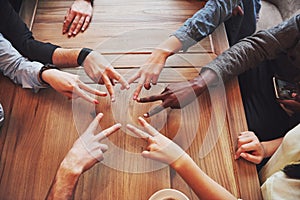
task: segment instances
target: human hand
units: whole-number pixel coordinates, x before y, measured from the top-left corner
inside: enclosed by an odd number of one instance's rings
[[[260,142],[257,137],[254,133],[250,131],[245,131],[247,132],[242,132],[238,137],[238,148],[235,154],[235,159],[237,159],[240,157],[241,157],[247,160],[256,164],[258,164],[262,161],[265,156],[265,151],[263,146]]]
[[[107,151],[108,147],[106,144],[99,143],[104,139],[121,128],[121,124],[116,124],[104,130],[97,134],[97,128],[104,114],[100,113],[96,117],[89,126],[86,130],[75,142],[70,150],[67,154],[62,163],[65,168],[72,169],[72,171],[80,174],[84,172],[89,169],[97,163],[103,160],[103,153]]]
[[[104,56],[99,53],[95,51],[90,52],[83,62],[83,66],[85,71],[90,78],[97,83],[101,84],[105,84],[106,87],[111,97],[111,101],[115,101],[115,95],[113,87],[114,85],[114,80],[118,81],[122,85],[122,89],[123,88],[129,89],[129,85],[122,75],[119,74],[104,57]]]
[[[75,36],[81,31],[85,31],[89,24],[92,16],[93,9],[90,1],[84,0],[75,0],[72,5],[69,9],[65,17],[64,23],[63,26],[63,34],[67,33],[68,31],[68,36]]]
[[[135,134],[145,140],[148,144],[147,148],[142,153],[143,157],[162,162],[167,164],[171,164],[177,160],[183,155],[186,153],[176,144],[168,138],[161,134],[141,117],[138,118],[140,124],[142,125],[145,130],[146,131],[143,131],[129,124],[127,124],[127,128]]]
[[[205,88],[204,86],[199,85],[195,78],[194,80],[186,82],[173,83],[168,85],[161,94],[142,98],[138,98],[137,101],[141,103],[153,102],[159,100],[163,101],[162,102],[161,104],[155,107],[144,115],[144,117],[148,117],[152,116],[169,107],[175,109],[183,108],[184,107],[196,99],[198,95],[200,95]]]
[[[43,80],[47,82],[49,85],[57,91],[66,96],[69,98],[76,98],[81,97],[87,101],[89,102],[99,104],[98,100],[95,99],[86,94],[85,91],[89,93],[94,94],[100,96],[105,96],[108,94],[105,92],[101,92],[97,90],[92,88],[81,81],[80,80],[78,75],[74,75],[66,72],[60,71],[56,69],[49,69],[42,72],[42,76]]]
[[[167,58],[170,54],[171,53],[167,51],[162,49],[156,49],[156,50],[152,52],[151,56],[148,59],[145,64],[142,65],[138,71],[129,78],[128,83],[130,84],[134,82],[135,80],[139,78],[138,84],[133,96],[133,98],[135,101],[138,97],[143,87],[148,90],[151,88],[151,84],[156,85],[158,79],[163,67],[165,66],[165,63]]]
[[[296,93],[292,93],[292,97],[296,99],[294,100],[284,100],[278,99],[277,101],[281,104],[288,110],[292,113],[295,113],[293,112],[299,113],[300,111],[300,96]]]

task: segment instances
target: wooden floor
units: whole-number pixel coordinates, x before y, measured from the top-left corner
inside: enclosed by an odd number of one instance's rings
[[[130,100],[135,87],[134,83],[130,90],[125,92],[116,87],[116,103],[111,104],[108,97],[99,99],[101,103],[95,107],[81,100],[70,101],[51,89],[45,89],[36,94],[15,85],[0,74],[0,101],[4,107],[6,114],[5,124],[0,131],[0,151],[1,155],[0,170],[0,199],[44,199],[59,164],[74,142],[91,121],[96,113],[103,112],[104,118],[101,123],[101,128],[105,128],[117,122],[137,124],[137,118],[158,103],[140,105]],[[174,32],[185,20],[203,6],[201,2],[194,0],[125,0],[95,0],[93,20],[86,32],[73,38],[61,34],[63,16],[73,1],[52,1],[40,0],[33,25],[34,36],[39,40],[51,42],[62,46],[75,48],[88,47],[99,51],[126,77],[130,76],[148,57],[152,49]],[[236,143],[236,134],[247,129],[237,83],[234,79],[226,85],[227,99],[221,96],[222,88],[218,88],[203,95],[190,105],[181,110],[168,110],[151,118],[149,122],[184,148],[204,171],[236,196],[245,199],[260,199],[259,186],[255,166],[242,160],[236,161],[232,158]],[[75,199],[136,200],[147,200],[155,191],[165,188],[175,188],[185,193],[191,199],[198,199],[185,182],[170,168],[142,158],[139,154],[145,146],[145,142],[133,137],[123,128],[106,141],[109,146],[104,162],[95,166],[80,178],[76,192]],[[168,83],[188,80],[198,75],[200,68],[213,59],[228,46],[223,26],[212,35],[206,38],[187,52],[174,55],[169,59],[159,79],[159,84],[148,91],[142,91],[142,96],[161,92]],[[65,70],[72,73],[79,74],[85,82],[105,91],[104,86],[97,86],[86,76],[81,68]]]

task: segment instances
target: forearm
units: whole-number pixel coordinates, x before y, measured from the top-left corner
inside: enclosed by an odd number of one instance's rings
[[[300,26],[300,15],[297,22],[295,17],[288,21],[283,23],[278,26],[268,30],[259,32],[247,38],[242,40],[238,43],[227,50],[207,65],[203,67],[203,70],[208,68],[216,72],[220,78],[224,81],[240,74],[249,69],[256,67],[262,61],[276,58],[280,54],[286,52],[290,48],[297,44],[299,40],[300,34],[298,27]]]
[[[218,77],[216,73],[212,70],[208,69],[203,71],[199,74],[200,75],[194,78],[195,79],[190,80],[191,85],[196,95],[196,96],[200,96],[208,87],[213,86],[218,82]]]
[[[269,141],[261,142],[262,145],[264,150],[264,157],[266,158],[271,157],[278,148],[282,142],[283,138],[283,137]]]
[[[211,0],[206,3],[205,7],[201,9],[196,13],[194,14],[192,18],[188,19],[173,35],[177,37],[181,41],[183,45],[183,50],[187,50],[191,46],[202,39],[210,34],[222,23],[231,17],[233,9],[238,6],[240,0]]]
[[[78,180],[80,176],[80,173],[72,171],[72,170],[62,164],[58,170],[54,180],[48,193],[46,198],[47,200],[56,199],[54,200],[60,199],[64,200],[69,199],[73,199],[74,195],[74,193]]]
[[[52,56],[53,52],[58,46],[48,43],[46,43],[35,40],[31,32],[26,25],[15,11],[7,0],[0,0],[1,4],[0,11],[0,31],[4,36],[8,40],[13,44],[14,48],[24,56],[33,61],[38,61],[44,64],[51,63],[52,61]]]
[[[59,67],[59,68],[70,67],[76,67],[78,66],[77,59],[79,54],[81,50],[82,49],[70,49],[58,48],[54,51],[52,59],[53,60],[53,64]]]
[[[25,88],[33,88],[36,90],[39,88],[43,88],[44,86],[39,82],[38,77],[39,71],[43,65],[41,63],[35,62],[31,62],[29,61],[19,54],[19,52],[14,49],[10,43],[0,34],[0,71],[2,71],[5,76],[7,76],[16,83],[22,85],[24,89]]]
[[[168,57],[178,52],[182,48],[182,44],[179,39],[178,40],[175,36],[171,36],[157,47],[153,52],[153,54],[158,53],[162,55],[163,56]]]
[[[201,200],[204,199],[237,199],[230,193],[227,190],[217,183],[203,172],[191,158],[186,154],[185,154],[176,161],[175,162],[171,164],[171,166],[185,181],[192,189]]]

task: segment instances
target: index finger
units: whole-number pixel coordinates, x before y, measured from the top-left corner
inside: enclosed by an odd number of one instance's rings
[[[105,75],[104,76],[103,74],[102,79],[107,89],[109,94],[110,94],[111,98],[111,101],[114,102],[115,100],[114,90],[111,82],[109,78]]]
[[[153,127],[144,119],[141,117],[138,118],[138,119],[140,123],[151,136],[155,136],[159,134],[159,132]]]
[[[122,86],[124,88],[129,89],[129,84],[122,75],[120,75],[116,70],[114,73],[114,77],[113,78],[119,82]]]
[[[102,131],[96,135],[96,139],[99,141],[100,141],[107,137],[121,128],[121,124],[119,123],[117,124],[116,124]]]
[[[147,118],[152,116],[162,111],[163,110],[167,108],[163,106],[165,105],[162,103],[162,104],[157,106],[153,109],[143,115],[143,116]]]
[[[155,102],[153,101],[163,100],[163,94],[158,94],[160,95],[154,95],[146,97],[140,98],[137,99],[138,102],[142,103]]]
[[[127,124],[126,127],[132,132],[139,137],[146,140],[151,136],[147,133],[129,124]]]
[[[88,132],[94,134],[97,129],[98,126],[103,116],[103,113],[99,113],[90,124],[86,130],[86,132]]]

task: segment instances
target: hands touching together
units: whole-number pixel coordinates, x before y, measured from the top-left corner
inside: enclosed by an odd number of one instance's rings
[[[281,143],[283,138],[279,138],[272,140],[268,141],[260,142],[255,133],[250,131],[246,131],[239,134],[238,139],[238,148],[235,154],[235,159],[237,159],[241,157],[255,164],[259,164],[264,158],[271,157],[277,149]]]

